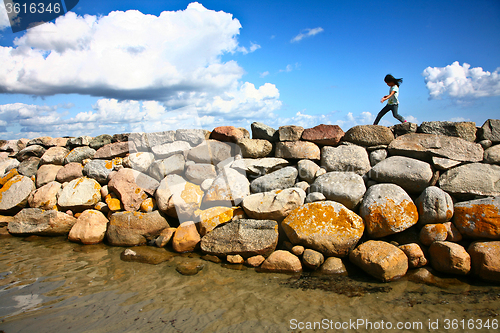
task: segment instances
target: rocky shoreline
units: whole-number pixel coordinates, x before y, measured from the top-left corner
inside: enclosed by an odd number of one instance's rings
[[[500,283],[500,120],[489,119],[479,129],[474,122],[425,122],[420,125],[407,123],[390,127],[367,125],[356,126],[345,132],[337,125],[321,125],[307,129],[297,126],[282,126],[277,130],[260,123],[253,123],[251,136],[247,130],[230,126],[216,127],[213,131],[185,129],[152,133],[134,133],[71,138],[42,138],[0,141],[0,225],[4,225],[11,235],[67,236],[70,241],[86,244],[105,242],[110,245],[130,247],[122,252],[122,260],[140,260],[142,245],[171,248],[176,252],[201,252],[210,260],[254,267],[260,271],[279,272],[296,272],[317,270],[324,274],[347,274],[345,263],[349,261],[377,279],[386,282],[400,278],[412,269],[428,266],[443,274],[471,275],[493,283]]]

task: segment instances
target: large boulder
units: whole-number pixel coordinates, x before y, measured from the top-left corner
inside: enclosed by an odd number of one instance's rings
[[[7,158],[3,160],[0,160],[0,176],[2,176],[11,170],[18,167],[20,163],[17,159],[11,158]]]
[[[91,208],[101,200],[101,186],[96,180],[84,177],[73,180],[65,185],[58,197],[58,205],[66,209],[72,209]]]
[[[206,163],[216,165],[222,161],[229,159],[234,156],[233,152],[233,148],[234,144],[222,142],[215,140],[206,140],[199,145],[189,150],[187,157],[187,161],[193,161],[197,163]]]
[[[484,155],[484,161],[488,163],[495,164],[500,164],[500,144],[491,147],[485,150]]]
[[[321,124],[311,128],[305,129],[302,135],[302,140],[309,141],[319,145],[324,145],[335,146],[339,144],[345,133],[338,125],[329,125]]]
[[[289,165],[289,162],[285,159],[268,157],[270,158],[252,159],[242,159],[236,160],[231,164],[231,168],[239,170],[251,176],[261,176],[275,171]]]
[[[204,180],[209,179],[214,179],[218,176],[215,168],[212,164],[196,163],[198,164],[194,164],[188,165],[185,171],[185,175],[188,180],[196,184],[200,185]]]
[[[292,125],[285,125],[278,128],[279,141],[296,141],[300,140],[301,137],[303,132],[304,132],[304,128],[300,126]]]
[[[391,183],[399,185],[408,192],[419,193],[429,186],[433,177],[433,172],[432,167],[428,163],[418,160],[402,156],[392,156],[376,164],[370,171],[370,178],[371,178],[380,183]]]
[[[98,149],[95,153],[93,157],[95,159],[103,159],[107,160],[112,159],[118,157],[124,157],[130,152],[135,152],[135,148],[132,142],[117,142],[115,143],[110,143]]]
[[[131,133],[129,136],[128,141],[132,143],[138,151],[145,152],[150,151],[152,147],[159,146],[166,143],[171,143],[175,141],[175,137],[176,131],[160,131],[162,132],[144,133]],[[186,141],[181,139],[180,139],[177,141]],[[123,141],[126,142],[127,140]]]
[[[72,163],[66,164],[63,168],[59,170],[56,176],[56,180],[61,183],[69,182],[73,180],[78,178],[83,177],[83,166],[81,163],[73,162]]]
[[[279,140],[279,132],[271,127],[262,123],[256,122],[255,122],[251,124],[252,138],[255,139],[262,139],[267,140],[271,142],[275,142]]]
[[[202,129],[177,129],[175,132],[175,140],[178,141],[184,141],[189,143],[193,146],[196,146],[204,142],[208,137],[209,131]]]
[[[260,177],[252,181],[250,185],[251,191],[254,193],[267,192],[272,191],[278,189],[284,189],[289,188],[294,186],[298,173],[297,169],[293,167],[286,167]]]
[[[37,145],[31,145],[21,150],[17,153],[16,158],[21,162],[31,157],[36,157],[41,158],[46,151],[46,150],[43,146]]]
[[[130,168],[131,168],[143,173],[146,173],[151,165],[155,160],[155,157],[153,153],[147,152],[136,152],[138,153],[133,153],[129,155],[128,160],[129,160]]]
[[[366,191],[365,184],[362,177],[353,172],[339,172],[335,171],[333,172],[329,172],[318,177],[311,186],[310,192],[320,192],[329,200],[335,201],[341,203],[349,209],[354,209],[361,201]]]
[[[64,168],[63,167],[62,165],[46,164],[44,164],[39,167],[36,173],[36,187],[38,188],[43,186],[51,182],[56,180],[57,175],[60,169]]]
[[[277,245],[278,239],[278,226],[276,221],[268,220],[260,220],[243,219],[224,224],[216,228],[212,231],[204,236],[201,241],[201,248],[203,252],[214,255],[223,256],[238,254],[244,258],[248,258],[257,255],[262,255],[266,257],[274,251]]]
[[[417,131],[421,133],[458,137],[471,142],[473,142],[476,140],[476,126],[475,122],[462,122],[440,121],[433,121],[429,122],[422,122]]]
[[[107,134],[102,134],[95,137],[89,142],[89,147],[93,149],[97,150],[106,145],[111,143],[112,141],[112,136]]]
[[[182,141],[175,141],[171,143],[166,143],[161,145],[153,146],[151,149],[154,154],[156,159],[164,159],[176,154],[183,154],[183,152],[188,150],[192,147],[191,146],[188,142]]]
[[[454,224],[461,234],[476,239],[486,238],[489,239],[500,240],[500,197],[490,197],[486,198],[456,203],[454,207]]]
[[[244,137],[244,132],[239,129],[233,126],[221,126],[213,129],[209,138],[223,142],[229,142],[236,143],[239,139],[243,139]]]
[[[201,239],[200,235],[197,230],[196,226],[193,221],[187,221],[180,224],[180,225],[176,230],[173,236],[172,241],[172,246],[175,251],[181,253],[194,251],[196,247],[199,243]]]
[[[500,143],[500,119],[488,119],[482,126],[478,132],[478,139],[481,140],[489,140],[493,142],[494,143]]]
[[[9,222],[8,229],[11,234],[17,235],[32,234],[44,236],[56,236],[68,234],[72,227],[76,222],[75,218],[67,214],[53,210],[47,210],[47,211],[37,208],[27,208],[22,210],[15,216],[13,221]]]
[[[321,156],[320,148],[315,144],[311,142],[303,141],[287,141],[285,142],[278,142],[276,145],[276,150],[275,155],[277,158],[296,159],[304,159],[319,160]]]
[[[429,248],[429,254],[432,267],[436,270],[443,273],[465,275],[471,270],[471,260],[470,256],[462,246],[458,244],[446,241],[434,241]]]
[[[321,165],[328,171],[347,171],[354,172],[360,175],[363,175],[371,169],[371,167],[368,154],[365,148],[354,145],[343,145],[336,147],[332,147],[326,146],[321,149]]]
[[[369,146],[388,145],[394,140],[394,136],[392,132],[388,127],[377,125],[359,125],[351,128],[344,134],[343,140],[349,142],[359,145],[364,146]]]
[[[314,249],[322,253],[326,256],[335,256],[342,257],[346,256],[349,252],[357,243],[363,234],[365,226],[361,217],[348,209],[343,205],[339,203],[331,201],[324,201],[322,202],[315,202],[306,204],[294,210],[283,220],[282,225],[285,232],[292,244],[298,244],[308,248]]]
[[[440,176],[439,181],[439,187],[445,191],[453,195],[475,195],[496,196],[500,196],[500,166],[480,163],[472,163],[470,164],[465,164],[449,170]]]
[[[467,251],[471,258],[471,272],[475,275],[484,280],[499,283],[500,281],[500,241],[493,241],[491,242],[475,242],[470,245]]]
[[[116,173],[108,183],[108,188],[117,194],[123,204],[125,210],[130,211],[137,211],[140,207],[141,203],[147,198],[147,194],[153,195],[159,184],[159,182],[152,178],[136,170],[125,168],[123,168]]]
[[[242,206],[246,213],[251,218],[264,220],[266,219],[280,221],[290,214],[290,212],[304,204],[304,201],[306,197],[306,193],[300,188],[290,188],[283,190],[276,190],[268,192],[254,194],[247,196],[243,199]]]
[[[418,222],[418,215],[417,208],[407,193],[400,187],[394,184],[377,184],[370,187],[367,191],[360,207],[360,214],[366,224],[367,233],[369,237],[378,238],[397,233],[406,230]]]
[[[315,180],[316,176],[316,174],[320,168],[320,166],[311,160],[305,159],[298,161],[297,166],[298,174],[300,179],[309,183],[311,183]]]
[[[170,227],[166,219],[161,215],[159,211],[155,211],[150,213],[130,212],[119,212],[115,213],[111,216],[108,228],[106,232],[106,238],[111,245],[118,246],[132,246],[144,244],[154,239],[160,234],[163,229]]]
[[[173,155],[161,160],[154,161],[151,165],[149,169],[149,174],[154,178],[159,181],[160,181],[165,177],[170,174],[183,174],[185,167],[185,160],[183,154],[175,154]]]
[[[40,159],[41,158],[32,156],[22,161],[17,168],[19,174],[29,177],[35,176],[38,169],[40,161]]]
[[[95,150],[87,146],[81,146],[83,147],[78,147],[71,150],[66,156],[64,160],[64,164],[68,164],[74,162],[81,163],[86,159],[92,158],[96,152]]]
[[[57,196],[61,188],[61,184],[55,181],[52,181],[45,185],[44,185],[36,190],[31,192],[28,199],[28,203],[30,207],[35,208],[40,208],[46,210],[56,209],[57,201]]]
[[[433,156],[442,157],[458,161],[467,162],[478,162],[483,160],[483,148],[478,144],[456,137],[451,137],[447,136],[430,134],[415,133],[401,136],[391,142],[388,148],[390,155],[402,155],[423,160],[430,160]]]
[[[452,199],[450,195],[438,187],[434,186],[429,186],[424,190],[416,200],[415,203],[418,209],[419,219],[418,223],[422,225],[427,224],[448,222],[453,216],[454,208]]]
[[[266,272],[285,273],[298,273],[302,271],[302,266],[299,258],[293,254],[288,251],[278,250],[274,252],[262,263],[261,270]]]
[[[243,199],[245,197],[250,194],[250,183],[245,175],[234,169],[230,168],[224,168],[215,179],[203,198],[203,206],[207,207],[214,206],[228,206],[239,205]]]
[[[357,265],[367,273],[376,278],[384,282],[395,280],[405,275],[408,269],[408,258],[402,250],[395,246],[386,242],[371,240],[360,245],[349,254],[350,261]]]
[[[94,210],[86,210],[77,218],[76,222],[71,229],[68,235],[68,239],[71,241],[89,245],[94,244],[100,243],[104,238],[107,228],[108,220],[100,211]]]
[[[42,156],[40,162],[42,164],[50,164],[63,165],[65,157],[69,154],[70,151],[64,147],[50,147]]]
[[[242,156],[245,158],[261,158],[269,155],[273,151],[273,146],[270,141],[265,140],[261,139],[255,139],[243,138],[236,141],[241,150]]]
[[[29,196],[31,192],[35,190],[35,185],[31,179],[25,176],[20,175],[16,175],[6,182],[2,188],[0,188],[0,212],[7,212],[11,210],[19,209],[25,207]]]
[[[88,177],[96,180],[101,184],[106,184],[108,181],[108,177],[110,173],[114,170],[115,164],[114,162],[110,160],[95,159],[85,164],[83,170],[83,174]]]

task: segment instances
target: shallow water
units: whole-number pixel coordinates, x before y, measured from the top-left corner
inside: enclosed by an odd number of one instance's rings
[[[395,282],[383,284],[359,274],[349,278],[327,278],[305,273],[301,276],[261,273],[249,268],[241,270],[229,269],[223,265],[203,260],[205,267],[195,276],[184,276],[175,271],[179,262],[201,260],[194,255],[177,255],[172,260],[156,265],[122,261],[119,257],[124,248],[102,245],[85,246],[69,242],[63,238],[31,237],[27,239],[5,236],[0,241],[0,330],[6,333],[21,332],[314,332],[375,332],[390,331],[389,324],[394,332],[498,332],[493,323],[500,321],[500,287],[471,281],[467,283],[453,279],[442,280],[440,287],[412,282],[405,278]],[[410,329],[396,329],[399,322]],[[490,328],[478,328],[488,323]]]

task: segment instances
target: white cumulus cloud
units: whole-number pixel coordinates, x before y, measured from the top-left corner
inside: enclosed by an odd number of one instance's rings
[[[300,33],[291,40],[292,43],[301,41],[302,39],[306,38],[311,37],[319,33],[324,31],[324,29],[320,27],[316,27],[318,28],[309,29],[311,28],[306,29]]]
[[[135,10],[123,12],[116,11],[100,17],[89,15],[79,16],[72,12],[56,19],[55,23],[49,23],[30,29],[21,37],[16,39],[13,47],[0,47],[0,93],[19,93],[35,95],[53,95],[63,93],[74,93],[123,100],[129,99],[170,101],[183,100],[188,93],[205,93],[216,94],[225,91],[243,76],[244,70],[234,61],[222,62],[221,56],[226,53],[255,51],[259,46],[253,43],[249,50],[243,51],[238,45],[237,37],[242,24],[229,13],[210,11],[198,3],[191,3],[185,10],[173,12],[166,11],[157,16],[144,14]]]
[[[500,96],[500,67],[493,72],[485,71],[480,67],[472,67],[466,63],[460,65],[458,61],[444,67],[427,67],[422,74],[425,79],[426,86],[429,91],[430,99],[438,99],[447,96],[458,99],[483,97],[490,96]]]
[[[10,23],[8,15],[6,11],[6,8],[3,2],[3,0],[1,4],[0,2],[0,31],[10,27]]]

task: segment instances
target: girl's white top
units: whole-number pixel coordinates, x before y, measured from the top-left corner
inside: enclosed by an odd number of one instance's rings
[[[389,98],[388,100],[388,104],[391,105],[398,104],[399,102],[398,98],[399,92],[399,88],[397,85],[393,85],[395,86],[390,87],[389,95],[392,91],[395,91],[394,95]]]

